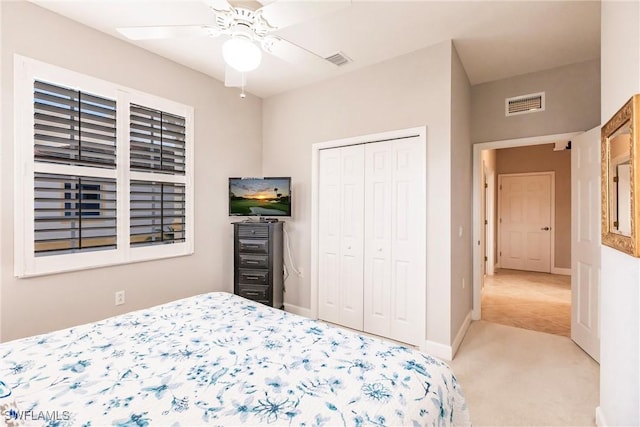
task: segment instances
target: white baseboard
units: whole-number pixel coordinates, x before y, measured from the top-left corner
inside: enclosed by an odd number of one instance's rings
[[[448,361],[452,361],[471,323],[472,311],[470,311],[467,315],[454,340],[452,346],[449,346],[428,340],[426,340],[420,350],[435,357]]]
[[[284,309],[285,311],[305,317],[309,318],[313,318],[312,314],[312,310],[311,310],[307,308],[297,306],[292,304],[284,303]]]
[[[595,416],[596,426],[599,427],[604,427],[608,426],[607,421],[606,423],[605,418],[602,410],[600,406],[598,406],[595,411]]]
[[[452,347],[448,346],[428,340],[425,340],[424,345],[419,349],[423,352],[440,359],[447,361],[451,361],[453,353],[452,351]]]
[[[472,317],[472,311],[470,311],[465,318],[453,342],[452,349],[452,360],[455,356],[470,325]]]
[[[565,275],[570,276],[571,274],[571,269],[569,268],[564,268],[552,267],[551,272],[552,274]]]

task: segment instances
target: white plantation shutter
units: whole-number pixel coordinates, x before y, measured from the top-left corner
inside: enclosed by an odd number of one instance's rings
[[[193,254],[192,119],[194,110],[190,107],[17,55],[15,62],[15,103],[16,107],[15,156],[15,275],[21,277]]]
[[[185,185],[185,130],[186,118],[133,104],[130,107],[130,167],[132,171],[139,171],[130,184],[130,243],[132,247],[155,245],[180,242],[185,241],[186,213]]]
[[[92,168],[116,169],[116,101],[54,84],[36,80],[33,89],[34,131],[34,250],[35,256],[44,256],[116,248],[116,180],[91,176]],[[43,173],[47,168],[46,163],[61,165],[58,169],[62,174]],[[87,176],[78,176],[76,166],[84,166]]]
[[[34,152],[36,161],[63,164],[112,168],[116,168],[116,101],[44,82],[36,81],[34,85]]]
[[[185,240],[185,216],[186,212],[185,199],[185,186],[181,184],[164,183],[140,181],[132,181],[130,185],[131,200],[130,205],[130,220],[131,246],[181,242]]]
[[[117,236],[116,197],[116,180],[51,174],[35,173],[35,193],[35,252],[37,256],[75,252],[84,250],[115,249]]]
[[[185,118],[160,111],[135,105],[130,105],[130,150],[131,170],[163,172],[184,175],[185,171]]]

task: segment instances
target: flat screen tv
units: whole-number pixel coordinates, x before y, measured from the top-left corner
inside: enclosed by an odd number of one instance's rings
[[[291,217],[291,177],[263,177],[261,178],[229,178],[229,215],[234,216],[286,217]]]

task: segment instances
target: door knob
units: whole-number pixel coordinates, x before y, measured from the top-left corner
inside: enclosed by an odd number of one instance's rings
[[[550,229],[550,227],[546,226],[548,227],[542,227],[541,230],[545,231],[549,231]]]

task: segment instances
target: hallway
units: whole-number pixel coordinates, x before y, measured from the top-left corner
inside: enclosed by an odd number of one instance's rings
[[[570,337],[571,327],[571,276],[503,269],[499,269],[493,276],[486,276],[482,296],[482,320],[495,323]]]

